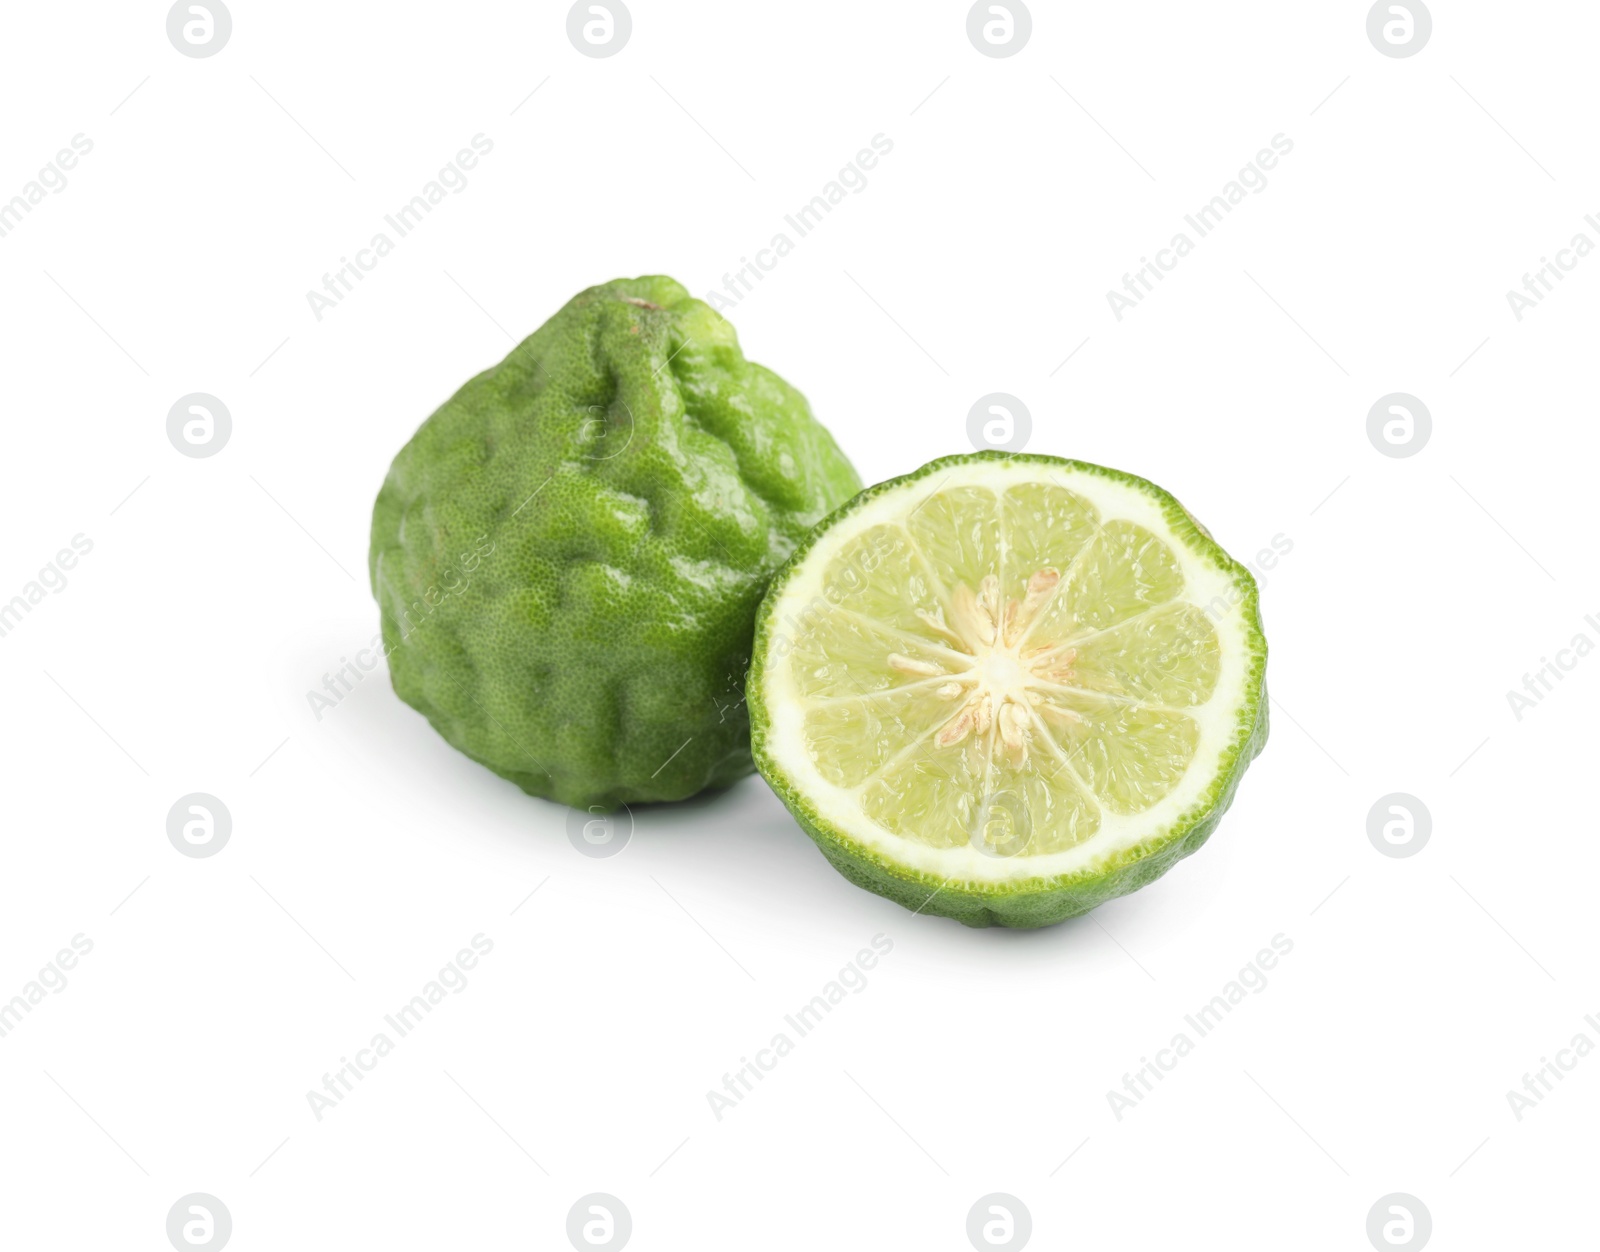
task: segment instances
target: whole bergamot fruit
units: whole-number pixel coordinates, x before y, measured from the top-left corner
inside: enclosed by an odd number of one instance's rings
[[[744,359],[731,323],[668,277],[616,281],[584,291],[494,367],[472,379],[426,421],[396,457],[375,504],[369,567],[394,689],[452,745],[530,793],[582,808],[681,799],[753,771],[743,693],[757,607],[769,579],[813,524],[860,489],[859,477],[800,393],[771,371]]]

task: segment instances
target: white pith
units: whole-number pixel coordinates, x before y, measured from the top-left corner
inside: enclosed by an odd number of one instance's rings
[[[958,487],[983,487],[998,492],[1031,482],[1064,487],[1089,500],[1099,511],[1101,526],[1121,520],[1146,528],[1167,545],[1182,571],[1185,586],[1178,600],[1203,609],[1220,604],[1233,608],[1241,602],[1240,576],[1176,534],[1165,516],[1162,499],[1133,483],[1074,468],[1023,461],[987,461],[949,467],[877,495],[818,539],[788,578],[771,608],[762,678],[764,704],[768,714],[767,752],[823,825],[904,867],[953,882],[995,883],[1070,875],[1165,833],[1212,788],[1237,737],[1240,713],[1252,695],[1249,677],[1252,660],[1247,615],[1239,610],[1208,614],[1219,645],[1220,669],[1212,698],[1183,710],[1200,732],[1192,760],[1176,786],[1153,805],[1129,816],[1101,807],[1100,828],[1083,842],[1061,851],[1008,857],[991,855],[969,845],[939,848],[897,836],[871,820],[859,805],[859,788],[839,787],[824,777],[812,760],[803,732],[807,698],[797,688],[790,664],[771,645],[785,634],[803,630],[808,607],[822,602],[824,572],[845,543],[876,525],[900,521],[928,495]],[[1042,570],[1010,608],[985,586],[967,589],[979,611],[952,604],[948,624],[972,660],[953,660],[946,674],[927,674],[908,658],[888,662],[899,672],[935,683],[955,714],[942,731],[949,739],[987,731],[999,751],[1027,754],[1027,740],[1019,734],[1024,702],[1041,703],[1041,695],[1070,672],[1071,648],[1031,657],[1027,630],[1031,592],[1064,571]]]

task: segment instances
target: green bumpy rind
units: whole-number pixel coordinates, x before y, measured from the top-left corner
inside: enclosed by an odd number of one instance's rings
[[[859,477],[797,391],[768,369],[744,359],[731,324],[668,277],[643,277],[594,287],[577,296],[497,365],[472,379],[426,421],[396,457],[374,507],[369,570],[394,689],[456,748],[535,795],[586,808],[679,799],[735,780],[753,770],[743,690],[756,610],[768,580],[814,523],[860,489]]]
[[[916,912],[949,917],[973,927],[1035,928],[1056,924],[1149,884],[1206,842],[1232,802],[1246,768],[1267,742],[1269,721],[1265,676],[1267,646],[1260,619],[1258,587],[1248,569],[1228,555],[1172,495],[1144,479],[1100,466],[1042,455],[983,452],[941,458],[906,476],[881,483],[862,492],[821,523],[772,580],[759,613],[747,689],[752,728],[752,749],[759,771],[805,831],[844,878]],[[761,690],[769,639],[777,631],[772,615],[783,588],[819,537],[878,495],[947,469],[984,460],[1009,460],[1072,469],[1132,484],[1157,499],[1174,534],[1210,556],[1234,578],[1242,593],[1234,611],[1242,614],[1249,642],[1248,698],[1243,706],[1214,785],[1166,830],[1141,843],[1071,874],[990,884],[950,881],[897,864],[821,820],[772,755],[768,739],[770,720]]]

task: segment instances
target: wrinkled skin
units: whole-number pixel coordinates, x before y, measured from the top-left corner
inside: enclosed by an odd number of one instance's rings
[[[472,379],[424,423],[395,459],[374,508],[369,569],[394,688],[454,746],[530,793],[582,808],[678,799],[731,782],[753,770],[743,693],[757,605],[771,576],[813,524],[860,489],[859,478],[801,395],[771,371],[743,359],[732,325],[667,277],[610,282],[581,293],[497,365]]]

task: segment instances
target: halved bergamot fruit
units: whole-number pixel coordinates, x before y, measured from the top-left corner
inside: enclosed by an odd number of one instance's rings
[[[865,491],[824,521],[775,577],[760,609],[748,691],[755,762],[799,822],[847,879],[916,911],[953,917],[969,925],[1041,926],[1059,922],[1151,882],[1208,838],[1267,734],[1266,653],[1254,580],[1171,495],[1141,478],[1087,464],[1041,456],[982,453],[946,458]]]

